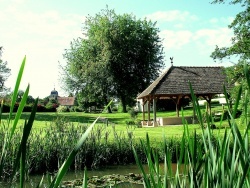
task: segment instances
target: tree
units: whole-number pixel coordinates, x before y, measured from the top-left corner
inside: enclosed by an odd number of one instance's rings
[[[232,22],[229,26],[230,29],[233,29],[234,33],[234,35],[232,38],[232,45],[229,47],[220,47],[220,49],[217,45],[213,53],[212,51],[211,57],[215,60],[218,59],[218,60],[222,60],[225,58],[238,57],[238,61],[236,64],[235,62],[233,66],[227,68],[226,72],[229,78],[229,82],[232,84],[238,83],[244,85],[242,86],[247,86],[245,77],[243,70],[243,64],[246,62],[249,67],[250,63],[248,61],[250,57],[250,6],[250,2],[247,0],[232,0],[228,3],[235,4],[241,4],[245,9],[236,15],[236,16]],[[215,3],[225,3],[225,0],[216,0],[212,2]],[[250,67],[249,69],[249,75],[250,73]]]
[[[223,47],[219,48],[217,45],[215,50],[211,55],[212,58],[221,60],[224,58],[229,58],[233,56],[238,56],[241,60],[250,58],[250,53],[249,49],[250,45],[250,2],[247,0],[231,0],[230,3],[233,4],[241,4],[246,9],[238,13],[232,22],[228,27],[234,31],[234,37],[232,37],[232,45],[229,47]],[[215,3],[225,3],[225,0],[216,0],[212,2]]]
[[[159,74],[159,72],[163,65],[163,52],[162,43],[158,35],[159,31],[155,26],[156,23],[150,21],[137,19],[133,15],[129,14],[118,15],[112,10],[105,9],[93,17],[89,16],[86,21],[84,26],[85,38],[80,38],[71,42],[71,49],[67,50],[64,56],[67,60],[67,64],[64,70],[64,82],[67,89],[74,89],[85,99],[82,101],[97,101],[107,104],[108,98],[113,97],[119,98],[123,107],[123,112],[126,112],[126,106],[134,103],[136,96],[146,88]]]
[[[34,104],[35,103],[35,99],[32,97],[34,96],[28,95],[27,99],[26,104]]]
[[[226,72],[228,79],[229,83],[235,86],[232,87],[231,94],[232,98],[236,98],[238,91],[240,85],[242,85],[244,91],[248,86],[244,72],[244,64],[246,63],[248,67],[248,76],[250,76],[250,61],[249,63],[250,55],[250,1],[246,0],[232,0],[228,3],[235,4],[241,4],[242,7],[246,9],[238,13],[232,22],[228,27],[234,31],[234,35],[232,38],[232,43],[230,47],[220,47],[220,49],[217,45],[213,53],[212,51],[211,57],[215,60],[217,59],[222,60],[225,58],[238,57],[238,62],[231,66],[226,68]],[[216,0],[212,3],[225,3],[225,0]]]
[[[22,98],[23,98],[24,92],[23,90],[19,90],[17,94],[17,97],[16,102],[19,102],[17,103],[21,102]]]
[[[249,67],[249,63],[248,61],[250,57],[250,5],[250,1],[246,0],[232,0],[228,3],[235,4],[241,4],[245,9],[237,14],[233,21],[232,22],[228,27],[234,31],[234,35],[232,38],[232,45],[229,47],[220,47],[220,49],[217,45],[213,53],[212,51],[211,57],[215,60],[218,59],[218,60],[222,60],[225,58],[238,57],[239,59],[238,63],[236,63],[231,67],[228,68],[227,72],[229,77],[229,81],[234,84],[235,82],[240,83],[244,82],[246,80],[243,71],[243,62],[247,62],[247,63]],[[224,3],[227,1],[223,0],[216,0],[212,2],[215,3]]]
[[[0,46],[0,91],[2,92],[8,90],[8,88],[6,88],[4,84],[5,84],[6,81],[10,75],[11,68],[10,70],[7,66],[7,62],[2,60],[1,58],[3,50],[3,47]]]

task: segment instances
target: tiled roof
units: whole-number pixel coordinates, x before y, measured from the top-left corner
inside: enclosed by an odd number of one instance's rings
[[[198,67],[176,66],[172,66],[159,77],[147,88],[137,97],[138,99],[143,98],[150,95],[169,96],[180,95],[189,95],[190,93],[189,80],[192,85],[195,94],[199,95],[214,94],[218,94],[223,93],[223,85],[228,83],[226,81],[226,76],[224,72],[224,67]]]
[[[73,97],[58,97],[57,99],[59,104],[63,106],[73,106],[74,104],[74,102],[75,98]]]

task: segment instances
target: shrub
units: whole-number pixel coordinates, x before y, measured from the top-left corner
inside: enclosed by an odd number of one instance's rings
[[[56,111],[60,113],[61,112],[69,112],[69,108],[65,106],[60,106],[56,108]]]
[[[131,119],[133,119],[133,120],[137,118],[138,112],[139,111],[137,111],[133,108],[129,108],[131,109],[127,112],[130,114]]]
[[[38,104],[37,107],[37,112],[45,112],[46,110],[45,106],[41,104]]]

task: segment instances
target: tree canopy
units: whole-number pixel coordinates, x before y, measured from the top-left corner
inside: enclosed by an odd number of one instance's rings
[[[228,2],[233,5],[238,4],[242,6],[243,10],[237,14],[233,21],[228,27],[233,30],[234,34],[231,40],[232,42],[231,46],[227,47],[218,47],[217,45],[213,53],[212,51],[211,57],[214,59],[222,60],[225,58],[238,57],[237,61],[231,66],[226,68],[226,71],[229,82],[235,86],[232,87],[231,94],[232,98],[237,98],[238,89],[242,86],[245,91],[248,86],[245,73],[244,72],[244,64],[248,64],[247,65],[248,76],[250,76],[250,63],[249,61],[250,57],[250,53],[249,49],[250,49],[250,0],[232,0],[228,1],[224,0],[216,0],[212,3],[223,3]]]
[[[6,81],[10,75],[11,68],[10,70],[7,65],[7,61],[3,61],[1,58],[3,50],[3,47],[0,46],[0,92],[6,91],[7,89],[8,88],[4,86],[6,85],[4,85]]]
[[[122,104],[124,113],[126,110],[126,106],[134,104],[136,96],[146,88],[152,81],[158,77],[160,69],[163,67],[163,51],[162,42],[158,34],[160,30],[154,26],[157,24],[147,20],[136,19],[135,15],[129,14],[117,15],[114,10],[109,10],[108,8],[93,16],[88,16],[83,28],[84,36],[71,42],[71,48],[66,50],[64,54],[67,64],[63,67],[64,73],[63,80],[66,90],[78,92],[78,100],[83,103],[90,102],[95,102],[101,104],[107,104],[110,97],[114,97],[119,98]]]
[[[217,45],[213,53],[212,51],[211,57],[215,60],[218,59],[218,60],[222,60],[225,58],[236,57],[234,56],[238,57],[237,63],[236,61],[233,66],[228,68],[227,70],[227,74],[229,78],[229,81],[233,84],[238,83],[242,83],[244,86],[245,79],[246,81],[245,76],[243,70],[243,65],[245,62],[249,65],[250,63],[248,61],[250,57],[250,50],[249,52],[250,46],[250,2],[247,0],[233,0],[229,1],[223,0],[216,0],[212,2],[215,3],[223,3],[228,2],[231,4],[239,4],[243,7],[243,11],[239,12],[229,26],[229,28],[233,30],[234,34],[234,35],[231,40],[232,42],[231,46],[227,47],[218,47]],[[249,74],[250,72],[250,67],[249,69]]]
[[[229,47],[219,47],[217,45],[215,50],[211,55],[212,58],[217,59],[229,58],[233,56],[237,56],[241,59],[249,59],[250,57],[250,53],[249,49],[250,43],[250,2],[247,0],[232,0],[228,3],[235,4],[241,4],[242,7],[246,9],[238,13],[232,22],[228,27],[233,30],[234,34],[234,35],[231,40],[232,40],[232,45]],[[212,3],[224,3],[229,1],[223,0],[216,0]]]

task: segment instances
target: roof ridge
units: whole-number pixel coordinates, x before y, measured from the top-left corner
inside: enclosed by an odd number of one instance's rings
[[[225,66],[172,66],[175,67],[185,67],[198,68],[212,68],[223,67]]]

